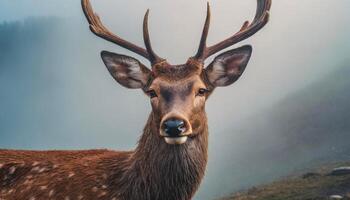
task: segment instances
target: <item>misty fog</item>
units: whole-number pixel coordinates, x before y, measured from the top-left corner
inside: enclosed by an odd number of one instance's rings
[[[242,78],[233,86],[217,89],[207,102],[210,134],[210,152],[207,173],[195,199],[207,200],[217,198],[250,186],[267,182],[319,163],[350,159],[350,106],[348,89],[350,85],[349,73],[350,27],[346,25],[350,18],[348,11],[350,4],[347,0],[330,1],[324,0],[297,1],[275,0],[273,4],[270,23],[262,31],[240,45],[251,44],[254,49],[252,58]],[[121,88],[109,74],[100,59],[99,52],[105,50],[131,55],[148,65],[146,61],[138,56],[94,36],[89,30],[80,8],[79,1],[42,1],[39,8],[37,0],[23,1],[4,0],[0,4],[0,148],[23,149],[80,149],[103,148],[125,150],[134,148],[151,109],[148,98],[140,91]],[[157,52],[174,64],[181,63],[194,54],[197,47],[205,15],[205,1],[139,1],[135,0],[123,1],[99,0],[92,3],[109,29],[132,41],[142,45],[142,19],[146,9],[151,7],[150,24],[151,39]],[[212,1],[212,23],[208,43],[212,44],[221,40],[238,30],[243,21],[253,17],[256,4],[255,0],[243,1],[226,1]]]

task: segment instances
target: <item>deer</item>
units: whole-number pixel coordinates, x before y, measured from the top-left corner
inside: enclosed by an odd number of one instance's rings
[[[126,88],[139,89],[149,98],[152,109],[136,148],[132,151],[116,151],[104,149],[71,151],[33,151],[0,149],[0,200],[7,200],[108,200],[189,200],[193,198],[205,174],[208,157],[208,125],[205,107],[206,101],[217,87],[229,86],[238,80],[244,71],[252,55],[252,48],[249,44],[221,53],[214,58],[211,63],[205,66],[205,60],[211,56],[252,36],[264,27],[268,23],[271,4],[271,0],[257,0],[256,15],[252,22],[245,21],[240,30],[221,42],[211,46],[207,46],[206,42],[208,34],[211,15],[209,3],[207,5],[207,13],[198,50],[194,56],[189,58],[185,64],[172,65],[155,53],[152,48],[148,28],[148,21],[149,9],[145,14],[143,24],[143,34],[145,49],[134,44],[109,31],[94,11],[89,0],[81,0],[82,9],[86,17],[91,31],[97,36],[137,54],[150,61],[151,67],[147,67],[135,58],[106,51],[101,52],[102,60],[115,81]]]

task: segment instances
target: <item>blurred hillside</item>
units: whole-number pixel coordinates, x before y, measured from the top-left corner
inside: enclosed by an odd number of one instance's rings
[[[350,73],[350,67],[345,65],[319,80],[299,91],[293,94],[288,95],[285,99],[271,109],[271,117],[269,120],[274,123],[268,130],[274,133],[274,138],[280,138],[285,145],[281,150],[284,152],[291,152],[303,156],[311,154],[317,158],[326,159],[326,157],[334,159],[350,159],[350,147],[348,142],[350,138],[350,95],[349,91],[350,85],[350,80],[348,76]]]
[[[330,144],[334,147],[333,150],[339,150],[343,148],[346,142],[350,137],[350,92],[349,94],[350,82],[349,76],[350,72],[350,67],[345,65],[337,70],[320,80],[298,92],[290,95],[278,105],[276,105],[279,109],[274,112],[273,119],[276,125],[276,132],[279,132],[281,137],[285,137],[288,144],[285,148],[288,150],[300,145],[304,146],[305,150],[314,148],[318,146]]]
[[[318,168],[306,173],[286,177],[281,180],[268,184],[255,187],[245,191],[238,192],[230,197],[224,198],[221,200],[342,200],[350,200],[350,172],[339,175],[332,175],[332,172],[335,167],[343,166],[350,163],[340,163],[336,164],[334,163],[323,166],[319,166]]]

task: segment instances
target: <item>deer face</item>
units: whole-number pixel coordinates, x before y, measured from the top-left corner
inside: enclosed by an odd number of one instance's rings
[[[170,77],[169,74],[159,75],[146,90],[146,93],[150,99],[154,116],[159,123],[157,126],[159,135],[164,138],[167,143],[172,144],[181,144],[186,142],[189,137],[195,137],[201,130],[201,120],[204,116],[204,106],[207,94],[209,91],[200,76],[200,71],[194,70],[190,76],[179,77],[179,79],[172,81],[175,77]],[[188,66],[184,65],[182,66],[177,66],[179,73],[184,73],[180,70]]]
[[[137,60],[131,57],[103,51],[101,56],[110,73],[116,81],[125,87],[130,88],[138,88],[143,90],[150,100],[154,119],[157,121],[156,127],[157,133],[167,144],[184,144],[190,138],[195,138],[204,129],[205,115],[205,102],[216,87],[220,87],[227,86],[235,82],[240,77],[248,63],[252,50],[251,46],[245,46],[226,52],[217,56],[211,64],[205,68],[202,63],[192,58],[190,58],[186,64],[180,65],[173,65],[163,62],[153,66],[151,71]]]

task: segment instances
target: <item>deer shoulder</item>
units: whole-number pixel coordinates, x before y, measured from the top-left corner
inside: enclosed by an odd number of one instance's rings
[[[67,200],[72,199],[99,199],[103,199],[103,196],[107,195],[108,189],[107,185],[109,174],[104,168],[104,163],[109,162],[114,162],[118,163],[118,158],[127,158],[128,154],[126,151],[125,153],[104,150],[72,151],[16,151],[0,150],[0,199],[12,200],[17,199],[29,200],[46,199],[54,198]]]

